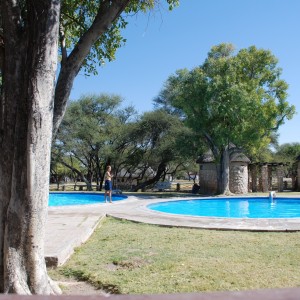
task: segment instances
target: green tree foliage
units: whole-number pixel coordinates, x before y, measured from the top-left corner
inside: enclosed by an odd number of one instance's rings
[[[62,3],[59,35],[60,47],[60,57],[61,65],[59,75],[56,83],[53,130],[55,134],[63,117],[74,80],[80,70],[84,71],[85,75],[97,74],[97,65],[101,65],[108,61],[114,60],[117,49],[123,46],[126,41],[122,36],[122,32],[126,27],[131,16],[139,12],[145,12],[155,8],[157,6],[161,5],[161,1],[155,0],[119,0],[111,1],[103,0],[99,1],[93,0],[64,0]],[[179,0],[166,0],[170,10],[179,4]]]
[[[285,175],[287,177],[292,177],[293,189],[297,190],[297,174],[298,162],[300,155],[300,143],[286,143],[276,147],[274,154],[273,152],[273,160],[276,162],[280,163],[284,163]]]
[[[140,12],[145,12],[159,4],[159,2],[154,0],[143,1],[137,0],[127,1],[128,3],[123,12],[114,21],[110,27],[93,44],[81,67],[84,69],[85,75],[96,74],[98,73],[97,66],[103,64],[107,61],[111,61],[115,59],[116,51],[126,43],[126,39],[122,37],[122,32],[126,27],[128,23],[130,15]],[[73,48],[77,45],[81,38],[91,27],[94,21],[101,10],[101,6],[105,6],[108,1],[88,0],[62,0],[60,33],[61,49],[60,53],[62,61],[67,57],[71,50]],[[168,0],[169,9],[171,10],[180,3],[178,2],[180,1]]]
[[[146,170],[150,168],[154,173],[152,178],[147,180],[142,179],[140,184],[134,188],[135,190],[153,185],[160,180],[164,180],[166,175],[174,176],[179,171],[195,161],[197,157],[197,151],[200,148],[196,142],[195,133],[185,126],[178,116],[171,115],[163,110],[154,110],[156,111],[146,113],[142,115],[139,121],[135,123],[128,134],[131,149],[128,153],[127,162],[132,166]]]
[[[120,109],[122,100],[119,96],[103,94],[99,96],[95,95],[85,95],[78,100],[70,103],[55,142],[53,149],[53,158],[76,173],[81,180],[85,181],[89,188],[92,189],[91,185],[93,181],[102,185],[105,166],[112,161],[117,162],[120,158],[116,150],[120,145],[127,123],[135,113],[133,107],[128,107],[124,109]]]
[[[115,176],[119,179],[126,176],[126,181],[139,181],[139,185],[132,188],[135,190],[151,186],[168,175],[175,176],[180,170],[185,170],[195,163],[199,147],[196,136],[177,116],[173,116],[161,110],[145,113],[136,120],[135,112],[131,106],[120,110],[121,98],[117,96],[101,95],[88,95],[70,103],[54,144],[52,151],[53,162],[52,166],[53,174],[63,166],[69,168],[73,173],[87,184],[88,188],[92,189],[92,182],[102,185],[104,171],[107,164],[112,164]]]
[[[254,46],[241,50],[235,54],[232,44],[221,44],[212,48],[203,64],[189,71],[185,69],[177,71],[175,75],[170,76],[156,103],[168,108],[173,107],[180,111],[185,120],[186,124],[203,137],[213,153],[216,160],[220,165],[218,176],[219,180],[219,193],[229,193],[229,161],[231,152],[240,149],[246,150],[250,156],[254,156],[270,143],[272,134],[283,124],[285,119],[291,119],[295,111],[295,107],[286,102],[288,85],[284,80],[280,79],[281,69],[277,67],[277,60],[269,50],[258,49]]]
[[[286,143],[279,146],[274,150],[276,150],[274,154],[274,160],[280,162],[286,162],[293,163],[296,161],[300,154],[300,143]]]

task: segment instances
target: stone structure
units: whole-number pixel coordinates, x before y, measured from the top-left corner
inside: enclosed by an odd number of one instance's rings
[[[261,167],[261,191],[264,192],[268,192],[269,190],[269,185],[270,177],[268,175],[269,171],[268,164],[263,164]]]
[[[260,163],[250,164],[249,167],[250,172],[249,185],[250,186],[249,190],[253,192],[266,192],[271,191],[275,189],[279,192],[282,192],[284,189],[284,169],[285,163],[270,163],[264,162],[266,163]]]
[[[248,193],[248,165],[250,162],[249,158],[245,156],[246,155],[240,153],[236,153],[231,156],[230,165],[230,178],[229,187],[231,192],[237,194],[243,194]]]
[[[199,175],[199,182],[200,188],[199,192],[203,194],[215,194],[217,191],[217,166],[213,161],[208,158],[204,158],[203,162],[200,160],[196,161],[200,164]]]
[[[238,194],[244,194],[248,192],[248,166],[250,161],[244,154],[240,153],[236,153],[231,156],[230,165],[229,175],[230,179],[229,186],[231,192]],[[205,194],[215,194],[217,191],[217,167],[218,167],[215,163],[212,155],[208,153],[199,158],[197,162],[200,166],[199,173],[199,177],[200,193]]]
[[[283,181],[285,174],[284,176],[284,171],[283,164],[279,164],[277,168],[276,167],[277,182],[277,186],[278,192],[283,192],[284,188],[284,179]]]
[[[230,177],[229,188],[232,193],[239,194],[245,194],[249,192],[268,192],[274,190],[281,192],[285,189],[284,182],[285,173],[283,168],[287,165],[283,163],[258,163],[250,164],[250,160],[242,153],[236,153],[231,156],[230,162],[229,179]],[[205,154],[196,161],[200,164],[199,177],[200,193],[205,194],[215,194],[217,191],[217,166],[214,161],[212,154]],[[300,191],[300,155],[297,159],[298,163],[297,177],[298,189]]]

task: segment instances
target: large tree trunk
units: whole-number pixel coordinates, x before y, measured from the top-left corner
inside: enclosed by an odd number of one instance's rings
[[[222,152],[221,157],[220,168],[221,166],[221,194],[229,195],[231,194],[229,186],[230,174],[229,176],[230,168],[230,158],[229,151],[228,147],[225,147]]]
[[[27,2],[27,27],[23,26],[18,5],[11,1],[2,0],[1,5],[4,33],[5,59],[3,69],[3,93],[1,98],[0,165],[0,199],[1,203],[0,214],[0,288],[2,293],[35,294],[55,294],[60,292],[59,288],[48,278],[44,256],[44,240],[48,201],[50,165],[50,152],[52,132],[53,112],[53,96],[57,57],[57,42],[60,7],[60,0],[39,0]]]
[[[230,195],[231,193],[229,187],[230,173],[229,175],[230,167],[230,152],[229,145],[226,146],[220,149],[217,147],[212,138],[208,133],[204,133],[204,137],[210,148],[213,154],[216,161],[217,183],[217,193],[220,194]]]
[[[128,4],[129,0],[102,1],[97,15],[92,25],[81,38],[69,56],[62,55],[62,65],[56,87],[55,106],[53,102],[54,82],[57,58],[57,47],[60,7],[60,0],[38,0],[24,1],[0,0],[4,50],[0,40],[0,66],[2,73],[3,89],[0,101],[0,243],[0,292],[7,293],[11,292],[23,294],[50,294],[60,292],[47,276],[44,258],[44,238],[49,186],[50,149],[52,136],[51,131],[55,133],[63,117],[67,102],[74,80],[91,48],[95,41],[108,30],[111,25],[120,15]],[[56,110],[53,116],[53,106]]]
[[[217,164],[217,170],[218,190],[218,194],[227,195],[231,195],[230,187],[229,183],[230,177],[230,150],[227,146],[222,150],[219,162],[219,164]]]

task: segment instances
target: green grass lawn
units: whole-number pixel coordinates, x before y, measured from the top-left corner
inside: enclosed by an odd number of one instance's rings
[[[59,281],[69,276],[88,281],[97,287],[111,293],[132,294],[181,293],[191,292],[237,290],[292,287],[300,286],[300,232],[292,233],[273,233],[205,230],[161,227],[153,225],[141,224],[107,218],[84,245],[77,249],[75,253],[65,265],[49,271],[51,277]]]

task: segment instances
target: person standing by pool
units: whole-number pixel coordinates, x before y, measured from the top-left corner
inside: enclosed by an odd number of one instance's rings
[[[112,203],[112,179],[113,175],[111,173],[111,167],[109,164],[106,169],[105,176],[105,202],[107,202],[107,195],[109,198],[110,203]]]

